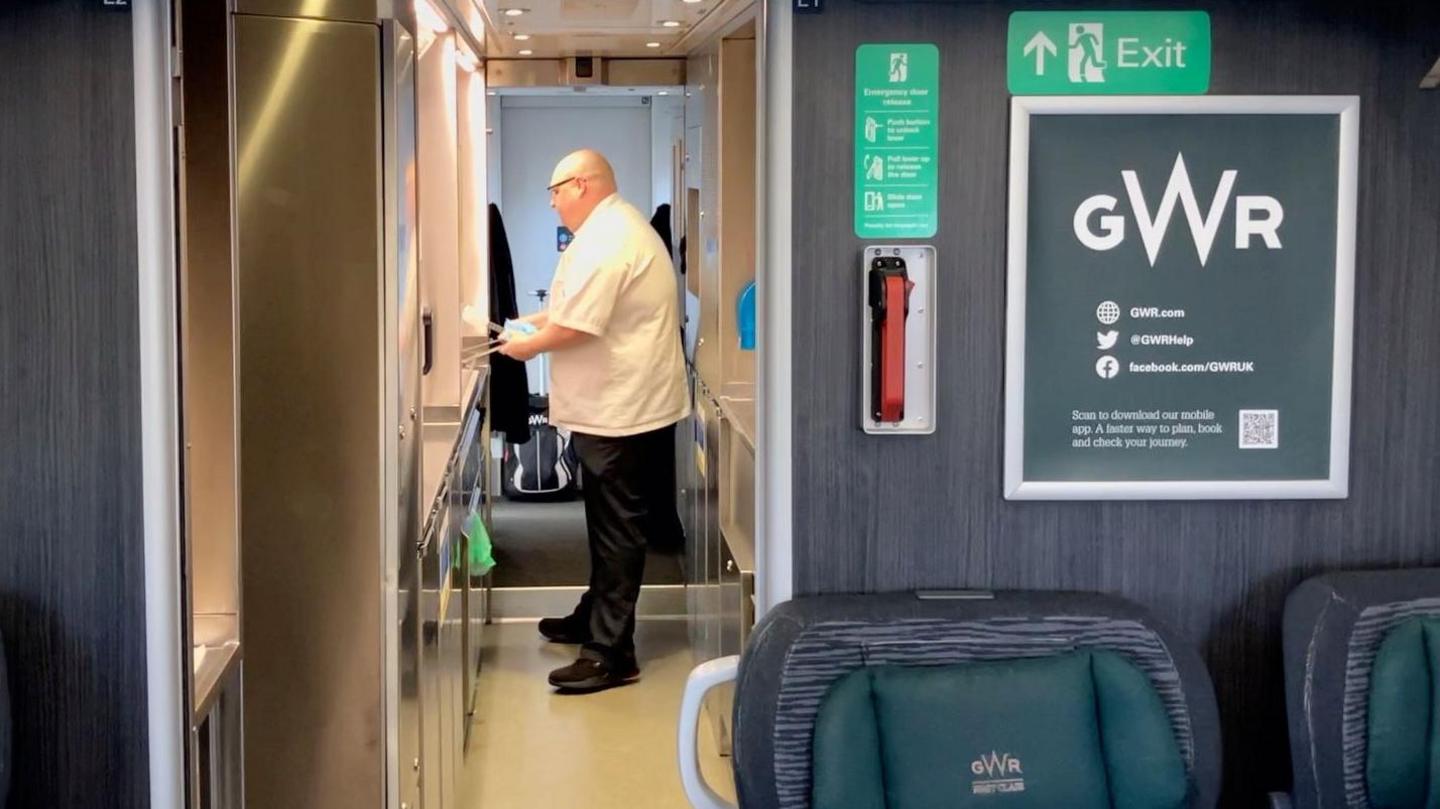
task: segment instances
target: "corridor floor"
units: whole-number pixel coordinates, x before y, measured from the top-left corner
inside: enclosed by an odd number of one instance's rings
[[[467,758],[459,807],[465,809],[682,809],[688,806],[683,796],[676,760],[677,717],[684,683],[692,666],[685,620],[642,619],[637,626],[637,648],[641,657],[642,678],[637,684],[589,695],[558,695],[544,680],[549,671],[573,661],[577,647],[544,643],[533,621],[498,623],[487,628],[472,747]],[[708,724],[701,724],[701,762],[712,788],[733,801],[729,759],[718,756]]]

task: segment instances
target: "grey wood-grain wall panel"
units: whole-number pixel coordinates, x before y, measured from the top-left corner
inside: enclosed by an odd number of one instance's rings
[[[1352,496],[1341,502],[1162,503],[1008,503],[1001,497],[1008,124],[1005,48],[1008,14],[1025,6],[1003,3],[876,3],[830,0],[821,14],[797,15],[795,30],[794,300],[795,585],[798,594],[965,586],[1099,590],[1126,596],[1151,608],[1201,647],[1216,678],[1226,734],[1226,807],[1257,805],[1263,791],[1290,783],[1279,638],[1283,599],[1304,576],[1329,569],[1440,563],[1440,159],[1440,92],[1416,89],[1440,49],[1440,4],[1391,2],[1131,3],[1128,7],[1204,9],[1212,14],[1214,50],[1213,94],[1359,94],[1362,101]],[[860,432],[860,249],[852,227],[853,52],[861,42],[933,42],[941,47],[941,137],[939,263],[938,432],[932,437],[870,437]],[[1125,8],[1111,2],[1090,2],[1085,9]]]
[[[89,0],[8,0],[0,5],[0,437],[0,632],[4,635],[15,726],[13,779],[8,806],[95,809],[148,806],[138,362],[134,119],[131,16]]]

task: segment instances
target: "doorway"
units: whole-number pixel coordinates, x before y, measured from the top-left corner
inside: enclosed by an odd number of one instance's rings
[[[661,229],[668,241],[670,231],[672,147],[683,143],[682,86],[616,87],[604,86],[577,93],[570,88],[498,88],[489,90],[491,189],[513,265],[516,301],[521,317],[542,311],[556,264],[572,236],[549,207],[548,186],[552,169],[563,156],[584,147],[604,153],[614,168],[621,196],[643,213],[666,221]],[[496,543],[495,614],[504,617],[524,616],[542,608],[548,614],[565,614],[588,584],[590,564],[579,471],[573,457],[561,453],[566,470],[546,481],[525,482],[537,461],[537,444],[508,444],[501,435],[494,452],[497,466],[493,533],[505,541]],[[646,565],[647,607],[652,605],[661,588],[684,585],[679,553],[684,549],[678,539],[673,546],[652,548]],[[543,355],[527,363],[526,372],[535,426],[544,430],[548,411],[548,358]]]
[[[684,534],[672,547],[649,549],[635,632],[642,677],[636,684],[588,695],[563,695],[548,686],[546,673],[574,660],[576,648],[546,643],[536,629],[538,619],[568,614],[589,583],[589,553],[579,473],[563,491],[527,498],[513,480],[523,447],[498,435],[493,442],[491,624],[486,629],[462,806],[584,805],[606,807],[684,807],[675,756],[676,719],[685,680],[693,665],[740,650],[754,621],[757,423],[755,305],[759,179],[757,109],[760,92],[758,4],[721,2],[673,3],[676,26],[629,2],[599,2],[550,10],[491,8],[500,24],[486,42],[488,190],[502,217],[520,315],[537,312],[568,238],[550,207],[546,187],[556,161],[577,148],[596,148],[614,164],[621,196],[648,216],[667,239],[675,269],[692,414],[678,425],[671,478]],[[702,760],[711,784],[733,795],[729,770],[729,693],[715,693],[699,742]],[[543,424],[548,368],[541,358],[527,363],[528,384],[536,402],[531,423]]]

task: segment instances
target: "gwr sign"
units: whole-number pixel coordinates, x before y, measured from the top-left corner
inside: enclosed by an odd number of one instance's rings
[[[1177,202],[1182,206],[1202,267],[1206,265],[1239,174],[1236,169],[1224,170],[1207,210],[1203,213],[1185,165],[1183,154],[1177,154],[1171,175],[1154,215],[1147,203],[1138,171],[1122,169],[1121,174],[1131,210],[1145,246],[1150,265],[1154,267],[1167,233]],[[1120,201],[1114,196],[1103,193],[1090,196],[1077,207],[1073,220],[1074,233],[1081,243],[1092,250],[1107,251],[1119,246],[1126,239],[1126,219],[1115,212]],[[1246,195],[1235,196],[1235,248],[1249,250],[1253,237],[1260,237],[1268,249],[1277,250],[1282,248],[1279,231],[1284,219],[1284,208],[1273,195]],[[1097,211],[1102,213],[1095,222]]]

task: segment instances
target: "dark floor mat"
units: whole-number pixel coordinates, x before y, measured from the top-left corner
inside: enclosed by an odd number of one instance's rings
[[[519,503],[497,500],[494,506],[492,536],[496,566],[494,573],[494,587],[585,586],[589,581],[590,563],[583,503],[578,501],[561,503]],[[682,561],[677,554],[651,551],[647,557],[644,583],[656,585],[683,584]]]

